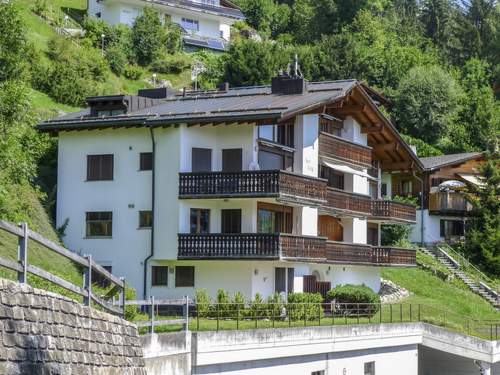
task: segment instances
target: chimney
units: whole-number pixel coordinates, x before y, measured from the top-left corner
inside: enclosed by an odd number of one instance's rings
[[[292,95],[299,94],[303,94],[307,92],[307,81],[303,77],[299,67],[297,55],[295,55],[295,60],[292,68],[289,64],[287,72],[280,72],[277,76],[272,78],[271,85],[271,92],[274,94]]]
[[[160,88],[142,89],[138,91],[138,96],[144,97],[152,99],[166,99],[166,98],[174,96],[176,93],[176,91],[167,87],[162,87]]]

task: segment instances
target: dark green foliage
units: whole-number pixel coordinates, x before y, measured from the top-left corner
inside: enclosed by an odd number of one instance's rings
[[[195,293],[195,295],[197,311],[198,316],[203,317],[208,317],[210,312],[210,310],[211,300],[206,289],[197,289]]]
[[[126,78],[133,80],[137,80],[141,78],[144,73],[144,71],[141,67],[134,65],[129,65],[125,67],[123,74]]]
[[[483,186],[469,185],[468,198],[473,205],[473,212],[467,229],[465,249],[477,265],[480,264],[482,268],[492,274],[496,277],[500,276],[500,171],[500,160],[498,155],[494,155],[482,168],[482,173],[485,178]]]
[[[227,59],[227,55],[223,54],[214,54],[203,50],[197,52],[193,54],[193,60],[200,62],[204,66],[204,70],[198,77],[198,87],[206,90],[210,89],[214,89],[217,85],[224,80],[225,67]]]
[[[166,31],[166,43],[165,47],[167,52],[172,54],[181,51],[182,47],[182,35],[181,28],[176,24],[170,20],[165,19],[164,24]]]
[[[412,137],[411,136],[402,134],[402,137],[407,144],[408,142],[408,144],[416,147],[418,157],[426,157],[443,155],[443,152],[437,148],[426,143],[420,139]]]
[[[359,285],[346,284],[337,286],[329,291],[327,294],[327,301],[334,301],[337,312],[341,312],[344,314],[367,315],[373,315],[379,310],[380,296],[367,286],[363,284]]]
[[[216,297],[216,304],[217,316],[220,317],[230,317],[231,313],[231,307],[229,293],[226,291],[222,289],[218,289]]]
[[[286,306],[287,313],[292,320],[311,320],[318,319],[323,316],[324,313],[322,305],[323,300],[322,296],[318,293],[291,293],[288,297],[288,302]]]
[[[127,65],[128,60],[126,55],[122,47],[118,44],[113,44],[107,48],[106,53],[106,59],[108,62],[111,70],[118,76],[122,75]]]
[[[172,74],[178,74],[188,69],[191,65],[191,59],[189,55],[185,54],[178,53],[173,55],[166,55],[156,60],[152,63],[150,68],[154,71],[159,73]]]
[[[412,231],[412,226],[405,224],[387,224],[381,226],[381,242],[382,246],[392,246],[404,248],[412,248],[410,241],[410,235]],[[392,198],[393,201],[415,205],[418,210],[419,207],[419,203],[417,198],[409,197],[404,197],[396,196]]]
[[[158,13],[153,7],[144,7],[143,14],[136,18],[132,30],[132,41],[135,54],[138,63],[143,66],[150,64],[156,58],[165,50],[167,39],[167,33],[165,28],[162,24]]]

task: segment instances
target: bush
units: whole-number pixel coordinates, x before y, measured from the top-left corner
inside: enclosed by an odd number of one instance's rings
[[[142,76],[144,73],[143,69],[138,66],[134,65],[130,65],[126,66],[123,72],[123,75],[128,79],[135,80],[139,80]]]
[[[324,316],[324,312],[321,304],[323,301],[321,294],[317,293],[293,293],[288,295],[287,314],[291,320],[314,320]]]
[[[267,306],[264,300],[260,294],[256,293],[254,300],[250,303],[250,307],[248,313],[250,318],[263,318],[267,317]]]
[[[270,318],[277,319],[281,316],[281,313],[284,306],[285,308],[285,303],[280,293],[276,293],[268,297],[268,304],[267,311]]]
[[[230,317],[231,315],[231,306],[230,302],[229,293],[226,291],[222,289],[218,289],[216,299],[217,307],[217,316],[220,317]]]
[[[191,60],[189,56],[185,54],[176,54],[172,55],[166,55],[161,58],[154,61],[151,66],[151,70],[155,72],[167,74],[173,73],[174,74],[178,74],[189,68],[191,64]]]
[[[137,306],[131,305],[125,307],[125,319],[129,321],[133,321],[137,315],[139,311]],[[136,290],[130,286],[128,285],[127,284],[125,291],[125,299],[128,300],[135,300],[136,298]]]
[[[119,44],[112,44],[106,51],[106,58],[112,71],[119,76],[123,74],[128,62],[126,54],[123,49]]]
[[[197,289],[195,293],[196,303],[197,313],[199,317],[208,317],[210,312],[211,299],[210,298],[206,289]]]
[[[132,40],[133,46],[138,63],[144,66],[149,64],[162,53],[165,49],[167,38],[167,33],[165,28],[162,24],[158,12],[152,7],[145,7],[142,15],[136,18],[132,30]]]
[[[365,285],[358,285],[347,284],[343,285],[340,285],[332,289],[328,292],[326,297],[328,302],[335,301],[335,304],[340,304],[338,308],[344,313],[351,313],[365,315],[372,315],[378,311],[380,302],[380,296],[371,289]]]
[[[232,316],[233,317],[237,317],[239,320],[241,317],[246,315],[245,304],[245,299],[242,293],[238,292],[234,295],[231,306]]]

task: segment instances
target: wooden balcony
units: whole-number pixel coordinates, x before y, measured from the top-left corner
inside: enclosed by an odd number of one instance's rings
[[[249,233],[247,234],[178,234],[178,259],[223,259],[227,260],[248,259],[260,259],[277,260],[281,257],[293,258],[305,260],[320,259],[324,254],[325,239],[320,237],[312,237],[283,234]]]
[[[372,211],[370,219],[377,220],[393,222],[410,223],[416,223],[416,208],[414,205],[398,202],[387,200],[371,200],[372,207]]]
[[[357,144],[345,139],[323,132],[321,132],[319,136],[319,156],[329,158],[338,159],[365,167],[372,168],[372,149],[369,147]]]
[[[327,187],[326,202],[321,209],[326,212],[351,214],[357,216],[370,216],[372,211],[371,204],[371,197],[369,196],[350,192],[346,192],[335,188]]]
[[[179,173],[179,198],[190,199],[264,197],[275,197],[281,201],[316,206],[326,203],[326,181],[321,179],[277,170],[263,171],[221,172],[207,172]]]
[[[416,250],[388,247],[374,246],[362,244],[353,244],[341,242],[326,241],[326,257],[327,263],[349,264],[358,265],[387,266],[396,266],[411,267],[416,266]]]
[[[450,192],[439,192],[435,193],[429,193],[429,211],[431,214],[444,215],[451,215],[464,216],[468,214],[472,211],[472,204],[466,200],[464,195],[462,193]]]

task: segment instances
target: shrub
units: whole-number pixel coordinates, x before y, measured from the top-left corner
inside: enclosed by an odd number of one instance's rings
[[[210,312],[211,300],[206,289],[197,289],[195,293],[197,312],[198,316],[201,317],[208,317]]]
[[[122,47],[118,44],[112,44],[106,51],[106,58],[112,71],[118,76],[122,75],[127,65],[127,57]]]
[[[134,65],[130,65],[126,66],[123,72],[123,75],[127,78],[133,80],[139,80],[142,76],[144,73],[143,69],[138,66]]]
[[[268,303],[267,310],[270,317],[276,319],[280,317],[282,309],[285,305],[284,301],[281,294],[280,293],[276,293],[268,297]]]
[[[251,318],[263,318],[267,317],[267,306],[264,300],[260,294],[258,293],[257,292],[253,300],[250,305],[249,314]]]
[[[378,311],[380,302],[380,296],[371,289],[365,285],[358,285],[347,284],[343,285],[340,285],[330,290],[327,294],[327,301],[335,301],[335,304],[341,304],[336,307],[345,314],[355,313],[354,314],[368,315],[376,313]]]
[[[191,64],[191,58],[186,54],[175,54],[173,55],[166,55],[161,58],[154,61],[151,66],[151,70],[155,71],[155,72],[167,74],[171,73],[178,74],[189,68]]]
[[[234,296],[230,308],[232,312],[231,316],[234,317],[241,318],[241,317],[246,315],[245,303],[245,299],[242,293],[241,292],[237,292]]]
[[[288,295],[287,313],[292,320],[304,320],[302,319],[311,320],[318,319],[319,317],[323,317],[324,313],[323,309],[321,305],[323,301],[321,294],[317,293],[293,293]]]
[[[130,305],[125,307],[125,319],[129,321],[133,321],[138,313],[139,312],[138,307],[133,305]],[[128,300],[135,300],[136,298],[136,290],[130,286],[128,285],[127,284],[125,291],[125,299]]]
[[[136,18],[132,30],[132,40],[133,46],[138,63],[144,66],[149,64],[159,55],[164,51],[167,39],[167,35],[165,27],[162,24],[158,12],[152,7],[145,7],[142,15]]]
[[[230,302],[229,293],[226,291],[222,289],[218,289],[216,297],[217,309],[217,315],[220,317],[230,317],[231,315],[231,306]]]

